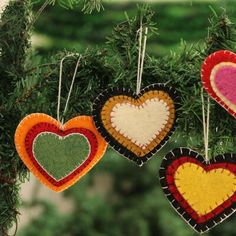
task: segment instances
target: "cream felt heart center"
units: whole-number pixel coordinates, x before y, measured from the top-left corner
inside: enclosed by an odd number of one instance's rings
[[[112,108],[111,115],[111,123],[113,128],[122,135],[130,140],[138,146],[144,149],[149,145],[164,128],[168,121],[169,115],[170,117],[170,112],[168,104],[164,101],[160,99],[156,98],[146,100],[142,105],[137,106],[128,102],[118,103]]]

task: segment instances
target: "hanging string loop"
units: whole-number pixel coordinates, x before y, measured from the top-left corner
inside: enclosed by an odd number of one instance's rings
[[[209,154],[208,156],[209,150],[209,134],[210,116],[210,99],[208,95],[207,100],[207,108],[205,108],[205,102],[203,88],[201,90],[201,95],[202,109],[203,127],[203,136],[204,140],[205,156],[206,161],[209,161]],[[206,113],[207,111],[207,115]]]
[[[63,57],[60,62],[59,82],[58,89],[58,94],[57,111],[57,118],[58,122],[62,123],[63,125],[64,121],[64,117],[67,111],[69,102],[71,95],[72,91],[76,76],[78,69],[82,56],[80,54],[72,53],[74,54],[69,54]],[[77,56],[75,55],[79,55],[74,72],[72,79],[71,85],[69,91],[65,106],[62,117],[63,117],[61,120],[60,115],[61,97],[62,79],[63,69],[63,62],[64,62],[66,58],[74,56]]]
[[[144,27],[144,36],[143,38],[143,33],[142,16],[140,19],[140,29],[138,31],[139,36],[138,55],[138,63],[137,76],[136,93],[138,95],[140,93],[142,81],[142,77],[143,71],[144,63],[146,48],[147,41],[148,27]]]

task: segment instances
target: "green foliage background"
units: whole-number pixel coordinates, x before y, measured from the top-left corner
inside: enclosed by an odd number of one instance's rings
[[[20,232],[19,236],[70,236],[75,235],[92,236],[121,235],[134,236],[165,235],[188,236],[195,234],[172,209],[161,191],[158,180],[158,170],[161,159],[165,153],[175,146],[186,145],[203,153],[202,133],[198,131],[202,129],[200,93],[200,65],[208,54],[219,49],[229,49],[235,52],[235,26],[220,8],[222,4],[227,10],[227,14],[234,15],[236,7],[234,1],[213,5],[216,12],[212,12],[207,3],[155,4],[144,13],[147,25],[155,31],[157,25],[159,36],[154,34],[148,40],[148,55],[146,59],[143,78],[143,86],[156,82],[164,82],[175,86],[181,97],[179,128],[169,144],[142,168],[137,167],[109,149],[102,161],[82,180],[64,193],[66,197],[74,199],[75,209],[71,215],[61,215],[52,202],[45,202],[36,198],[30,203],[26,203],[24,207],[43,206],[44,212],[27,227]],[[32,112],[44,112],[55,117],[58,76],[58,62],[65,53],[64,48],[71,51],[84,52],[84,58],[77,77],[66,119],[81,114],[91,114],[91,106],[94,98],[105,88],[117,85],[134,89],[136,74],[137,51],[135,38],[138,25],[135,17],[137,10],[135,4],[104,4],[106,11],[89,15],[83,15],[80,10],[66,10],[56,5],[48,7],[36,22],[35,33],[39,35],[47,35],[46,40],[41,41],[36,48],[39,52],[29,51],[28,32],[30,9],[29,1],[25,0],[21,2],[13,2],[2,17],[3,25],[0,32],[0,45],[2,52],[0,59],[1,88],[1,116],[5,118],[0,123],[1,132],[7,133],[1,139],[0,153],[1,171],[8,178],[0,181],[0,218],[1,232],[5,233],[18,213],[15,208],[18,203],[18,186],[14,180],[24,180],[27,172],[15,152],[13,140],[14,130],[21,118]],[[229,151],[235,151],[235,120],[212,101],[210,148],[211,155]],[[89,193],[99,175],[107,175],[112,181],[112,189],[107,194]],[[209,235],[222,235],[230,236],[236,234],[235,224],[236,219],[234,215],[226,222],[214,229]],[[64,72],[63,103],[68,92],[71,77],[77,57],[67,61]],[[188,42],[180,46],[181,37]],[[130,17],[127,22],[124,10]],[[6,126],[7,119],[13,121]],[[39,9],[40,3],[34,7]],[[211,22],[207,21],[211,14]],[[169,53],[170,49],[177,53]],[[153,17],[153,11],[157,13]]]
[[[78,8],[74,10],[65,10],[64,8],[53,6],[47,8],[47,12],[42,15],[36,24],[35,33],[47,37],[39,41],[36,46],[40,53],[51,53],[65,48],[70,49],[76,48],[78,51],[82,51],[88,47],[92,47],[96,46],[105,47],[105,38],[110,36],[112,30],[115,25],[125,20],[125,11],[130,17],[136,15],[136,3],[114,1],[110,1],[110,3],[104,4],[105,11],[96,12],[95,10],[92,14],[85,14]],[[210,1],[203,2],[193,1],[185,1],[174,3],[150,3],[150,5],[156,13],[152,19],[157,23],[158,31],[158,35],[149,39],[148,44],[148,53],[157,56],[162,56],[167,54],[171,51],[178,52],[180,49],[180,43],[182,39],[188,43],[203,43],[207,35],[209,23],[208,19],[212,13],[211,6],[218,13],[222,11],[222,8],[227,10],[227,15],[229,15],[233,23],[235,19],[236,5],[233,1],[220,1],[213,3]],[[36,5],[35,9],[38,9],[40,5]]]

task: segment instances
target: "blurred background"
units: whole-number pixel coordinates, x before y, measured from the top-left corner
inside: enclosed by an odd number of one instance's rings
[[[165,198],[159,185],[158,172],[161,159],[167,150],[178,144],[170,143],[167,147],[150,160],[144,167],[140,168],[136,166],[110,149],[101,161],[90,172],[71,188],[62,193],[54,193],[42,185],[32,176],[27,182],[23,184],[21,192],[24,204],[20,210],[21,214],[19,220],[19,236],[134,236],[188,236],[197,235],[175,212]],[[55,6],[47,8],[37,22],[32,37],[33,47],[38,51],[39,55],[48,56],[64,49],[76,49],[82,53],[86,48],[103,47],[113,28],[116,24],[125,20],[125,12],[130,16],[134,16],[137,10],[135,1],[111,0],[104,3],[105,11],[97,12],[87,15],[83,14],[80,10],[68,10]],[[173,52],[177,53],[181,42],[185,41],[189,45],[193,43],[202,43],[207,35],[208,19],[213,9],[217,12],[221,12],[225,8],[233,23],[236,18],[236,1],[207,1],[203,0],[195,1],[176,1],[154,0],[149,3],[155,11],[159,35],[152,37],[148,42],[148,53],[156,57],[160,57]],[[236,214],[206,235],[219,235],[230,236],[236,235]],[[41,6],[39,4],[35,6],[35,11]],[[1,5],[5,2],[1,0]]]

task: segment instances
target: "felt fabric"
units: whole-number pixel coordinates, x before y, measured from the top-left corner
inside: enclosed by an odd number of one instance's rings
[[[164,158],[159,171],[161,185],[164,192],[173,207],[186,221],[193,229],[200,233],[206,232],[235,212],[236,193],[236,154],[226,154],[218,156],[208,162],[199,154],[187,148],[179,148],[173,150]]]
[[[158,150],[165,144],[173,132],[175,128],[177,116],[176,112],[178,96],[174,89],[161,84],[154,84],[144,88],[138,96],[129,90],[116,88],[109,89],[100,94],[96,99],[93,106],[93,115],[96,127],[109,144],[118,152],[141,166],[144,163]]]
[[[163,130],[165,125],[167,124],[170,113],[169,109],[168,104],[163,101],[156,98],[152,98],[154,99],[149,99],[145,101],[142,105],[136,106],[131,103],[118,103],[112,108],[111,115],[111,124],[113,128],[121,134],[122,134],[138,146],[144,149],[154,140],[156,136],[160,134],[161,130]],[[123,118],[126,117],[126,119]],[[156,118],[159,117],[159,119]]]
[[[53,133],[47,132],[43,132],[38,135],[34,140],[33,145],[33,151],[35,158],[38,162],[54,179],[59,180],[63,179],[66,176],[73,172],[73,170],[83,163],[88,157],[90,153],[90,148],[89,143],[86,137],[81,134],[72,134],[62,137]]]
[[[226,63],[223,62],[213,69],[215,74],[216,75],[212,76],[212,85],[214,84],[216,88],[216,94],[217,92],[219,97],[220,96],[222,100],[225,98],[235,105],[236,103],[236,64],[228,62]],[[214,81],[213,79],[214,77]]]
[[[176,171],[174,178],[175,178],[175,183],[179,192],[188,202],[191,207],[196,211],[199,216],[203,216],[209,213],[214,209],[221,205],[226,199],[234,195],[236,186],[236,181],[235,174],[228,170],[223,168],[220,168],[209,171],[205,171],[204,168],[200,167],[196,164],[192,163],[185,163],[180,166]]]
[[[202,66],[202,81],[203,85],[206,90],[212,97],[215,100],[232,115],[236,118],[236,56],[233,52],[227,51],[217,51],[206,58]]]
[[[72,180],[81,174],[86,173],[86,170],[84,173],[84,169],[91,164],[92,165],[94,159],[94,155],[95,155],[98,149],[98,143],[95,135],[89,130],[85,128],[70,128],[66,130],[63,131],[53,124],[45,123],[47,122],[43,122],[37,124],[30,129],[25,138],[25,147],[30,161],[33,165],[39,171],[43,177],[47,179],[53,186],[59,188],[57,187],[64,186],[68,181],[70,184],[70,180]],[[42,132],[52,132],[63,137],[67,136],[68,135],[77,133],[81,134],[85,136],[89,142],[90,146],[90,154],[86,160],[70,174],[68,175],[64,178],[60,180],[57,180],[50,175],[38,162],[34,155],[33,150],[33,143],[35,138]]]
[[[72,185],[84,175],[100,160],[105,152],[107,145],[105,141],[96,130],[92,117],[86,116],[81,116],[73,118],[63,125],[48,115],[40,113],[36,113],[28,116],[23,119],[18,126],[15,133],[15,143],[18,154],[28,168],[41,182],[54,191],[62,191]],[[39,163],[34,153],[34,148],[35,140],[43,135],[48,133],[52,133],[55,135],[60,136],[60,139],[65,141],[69,135],[78,135],[83,138],[82,143],[73,146],[74,150],[63,150],[63,152],[68,154],[64,158],[60,155],[60,161],[65,158],[69,163],[68,155],[73,157],[73,163],[74,165],[75,158],[73,154],[78,150],[80,155],[82,154],[82,159],[79,155],[75,168],[68,173],[66,173],[65,169],[62,175],[51,176],[46,167]],[[86,139],[87,145],[90,146],[85,148],[88,150],[87,158],[84,159],[85,153],[80,151],[84,148],[84,139]],[[50,149],[56,146],[48,145],[47,149],[40,150],[43,152],[48,153],[48,152],[53,153]],[[48,158],[48,162],[55,162],[55,157],[51,158],[52,156],[45,155],[44,158]],[[62,177],[64,173],[67,176]],[[66,148],[65,143],[63,148]],[[42,157],[39,158],[42,162]],[[76,143],[78,143],[77,139]]]

